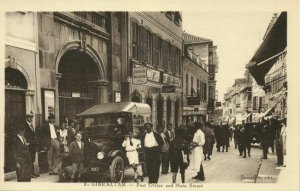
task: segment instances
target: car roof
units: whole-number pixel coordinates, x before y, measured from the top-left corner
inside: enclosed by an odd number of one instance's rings
[[[130,113],[143,114],[151,114],[151,109],[149,105],[147,104],[132,102],[111,102],[113,103],[108,103],[96,105],[79,114],[76,115],[80,117],[85,116],[89,116],[103,114],[108,114],[124,112]]]

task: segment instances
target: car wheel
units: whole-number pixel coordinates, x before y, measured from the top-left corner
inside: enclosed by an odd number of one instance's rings
[[[124,175],[124,162],[122,158],[123,157],[118,156],[114,158],[111,164],[110,169],[110,173],[111,181],[114,182],[122,182]]]

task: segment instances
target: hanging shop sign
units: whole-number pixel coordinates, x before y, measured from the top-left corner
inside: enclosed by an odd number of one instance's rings
[[[176,88],[174,85],[165,85],[167,86],[162,86],[162,93],[174,93]]]
[[[200,97],[186,97],[187,101],[187,105],[191,106],[192,105],[200,105]]]
[[[158,82],[159,84],[160,80],[160,75],[161,77],[160,72],[160,71],[155,70],[148,68],[147,71],[147,79],[151,81]]]
[[[178,87],[181,87],[181,79],[177,77],[174,77],[174,83],[173,84]]]
[[[147,83],[147,67],[136,67],[132,69],[133,83],[135,84],[143,84]]]
[[[165,73],[164,75],[163,73],[163,83],[166,84],[173,84],[174,80],[173,76]]]

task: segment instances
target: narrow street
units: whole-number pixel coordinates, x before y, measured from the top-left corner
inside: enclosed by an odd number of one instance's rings
[[[261,155],[261,150],[256,146],[252,146],[251,151],[251,157],[243,158],[239,157],[238,150],[234,148],[232,141],[228,152],[217,152],[215,148],[214,149],[213,154],[210,161],[203,161],[205,175],[206,179],[203,183],[243,183],[241,182],[249,183],[254,182],[254,178],[257,174],[257,172]],[[31,179],[32,182],[58,182],[58,176],[51,176],[47,174],[43,174],[38,178]],[[198,183],[198,181],[191,178],[196,174],[192,169],[192,164],[186,171],[186,183]],[[167,174],[161,174],[159,178],[159,183],[172,183],[172,173]],[[133,182],[133,170],[130,168],[125,170],[124,182]],[[109,182],[110,180],[108,176],[106,177],[102,177],[96,178],[96,181],[105,182]],[[177,174],[177,183],[181,183],[180,174]],[[148,178],[144,177],[144,182],[148,182]],[[10,181],[17,181],[15,179]]]

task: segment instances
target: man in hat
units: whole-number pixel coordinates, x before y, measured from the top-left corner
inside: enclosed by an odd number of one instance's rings
[[[15,148],[14,152],[16,161],[16,167],[17,181],[20,182],[30,182],[31,180],[31,166],[32,164],[29,151],[28,148],[28,144],[24,136],[24,131],[25,131],[22,125],[18,124],[17,127],[17,135],[16,135],[14,143],[15,143]]]
[[[29,145],[28,144],[28,148],[30,155],[32,164],[31,173],[32,173],[31,176],[33,178],[39,177],[39,175],[34,173],[34,164],[36,156],[37,148],[37,136],[35,127],[32,125],[33,117],[33,113],[31,112],[27,114],[26,115],[26,123],[24,124],[25,130],[25,137]]]
[[[163,140],[159,133],[155,132],[152,131],[153,126],[150,122],[145,124],[146,134],[142,136],[141,143],[143,149],[144,147],[145,156],[146,168],[149,179],[149,183],[158,183],[160,165],[161,161],[160,160],[160,155],[163,143],[165,142]]]
[[[49,169],[49,175],[57,175],[57,165],[59,161],[60,151],[60,135],[59,128],[54,124],[55,120],[55,116],[53,115],[49,115],[48,118],[48,123],[44,126],[43,130],[45,138],[47,142],[47,154]]]

